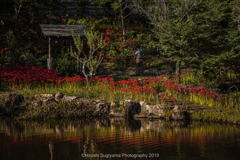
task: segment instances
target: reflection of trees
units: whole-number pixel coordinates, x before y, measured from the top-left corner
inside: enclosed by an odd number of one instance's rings
[[[89,138],[89,135],[86,135],[87,138],[83,141],[82,145],[81,143],[78,143],[79,157],[79,159],[87,159],[92,160],[92,159],[96,160],[97,159],[102,159],[101,157],[97,158],[99,157],[86,157],[84,158],[82,157],[82,153],[87,154],[93,155],[94,154],[99,154],[101,153],[100,150],[99,150],[97,145],[95,141],[94,143],[94,140]]]
[[[19,136],[20,136],[19,132],[20,134],[23,130],[24,132],[25,126],[20,123],[16,121],[12,121],[11,119],[6,119],[5,121],[5,125],[4,130],[6,134],[7,132],[7,135],[9,135],[13,136],[15,134]]]
[[[53,160],[53,155],[54,147],[54,143],[51,141],[49,141],[49,149],[51,157],[50,160]]]
[[[228,154],[234,152],[238,154],[233,147],[240,146],[240,128],[234,126],[222,124],[210,124],[202,122],[179,122],[156,120],[150,121],[146,119],[141,120],[121,119],[112,119],[108,120],[97,119],[85,121],[83,120],[54,122],[43,122],[39,123],[31,122],[12,122],[4,121],[0,122],[0,133],[7,133],[5,137],[1,139],[0,148],[3,148],[1,154],[5,154],[6,143],[11,149],[17,146],[20,153],[21,146],[29,146],[31,141],[32,146],[27,149],[31,150],[33,147],[38,148],[42,145],[44,145],[44,152],[49,160],[49,151],[51,160],[60,157],[60,159],[68,159],[72,157],[76,158],[76,153],[78,159],[99,159],[102,157],[91,157],[85,158],[81,156],[82,153],[91,154],[110,153],[130,150],[125,146],[130,146],[137,152],[150,152],[149,150],[162,148],[165,148],[158,152],[165,158],[169,156],[170,152],[174,155],[172,158],[183,159],[190,158],[186,156],[196,155],[200,158],[213,159],[223,159],[227,156],[232,157],[228,159],[235,159],[237,157],[233,154]],[[216,144],[220,144],[218,149]],[[21,152],[25,152],[24,148]],[[30,154],[34,155],[37,153],[32,153]],[[143,130],[139,131],[141,127]],[[47,142],[48,146],[44,143]],[[15,144],[21,145],[20,147]],[[222,149],[226,146],[226,149]],[[20,140],[20,135],[22,139]],[[106,141],[108,142],[106,146]]]
[[[204,145],[202,143],[199,148],[200,150],[201,158],[203,158],[204,160],[206,153],[206,149]]]
[[[129,133],[135,132],[139,130],[140,130],[141,126],[141,121],[140,120],[130,119],[131,118],[127,119],[129,118],[125,119],[125,124],[126,132]]]

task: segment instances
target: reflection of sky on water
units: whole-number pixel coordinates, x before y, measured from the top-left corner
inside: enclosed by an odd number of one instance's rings
[[[99,120],[93,119],[91,120],[82,120],[38,123],[36,122],[20,122],[4,121],[0,122],[0,159],[17,159],[21,160],[44,159],[81,159],[81,153],[95,154],[94,153],[114,154],[125,153],[139,154],[143,153],[147,154],[152,153],[158,153],[162,159],[238,159],[239,153],[239,138],[240,128],[228,125],[213,124],[209,124],[201,122],[174,122],[159,120],[150,121],[145,119],[138,120],[116,119],[101,119]]]

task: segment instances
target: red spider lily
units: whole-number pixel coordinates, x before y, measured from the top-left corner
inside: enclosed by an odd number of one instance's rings
[[[169,98],[172,98],[172,96],[170,95],[166,96]]]
[[[98,89],[98,90],[103,91],[103,89],[99,88]]]

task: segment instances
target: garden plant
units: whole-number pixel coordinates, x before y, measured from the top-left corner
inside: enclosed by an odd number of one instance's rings
[[[122,18],[118,16],[114,17],[106,15],[100,18],[87,17],[83,16],[69,18],[68,16],[54,17],[50,17],[43,19],[33,16],[29,18],[19,15],[9,31],[9,25],[1,22],[0,71],[0,78],[1,87],[8,87],[14,91],[26,95],[33,95],[39,93],[53,93],[62,92],[66,95],[74,95],[89,99],[119,100],[124,99],[133,99],[139,101],[144,101],[154,104],[160,104],[171,105],[166,103],[166,99],[172,99],[172,105],[176,104],[184,106],[190,103],[197,104],[206,108],[213,108],[220,112],[224,111],[232,115],[238,116],[239,104],[238,89],[233,92],[225,94],[220,92],[219,87],[221,83],[230,82],[239,82],[239,38],[238,19],[240,11],[236,1],[227,2],[219,0],[205,1],[189,1],[188,5],[184,5],[187,1],[182,2],[177,0],[174,0],[169,3],[164,3],[163,7],[154,8],[155,1],[150,3],[144,3],[140,1],[133,6],[137,10],[148,14],[145,23],[138,20],[143,17]],[[171,74],[161,75],[154,77],[142,79],[143,85],[140,84],[138,80],[130,77],[126,80],[117,80],[110,77],[94,76],[92,68],[89,66],[84,75],[88,78],[87,73],[90,72],[92,85],[86,88],[88,80],[82,76],[76,74],[76,60],[72,59],[79,57],[84,58],[84,53],[90,53],[91,63],[96,61],[94,71],[96,73],[100,70],[133,70],[135,66],[134,48],[140,44],[144,51],[145,63],[146,68],[164,69],[169,68],[178,70],[177,74]],[[74,37],[74,41],[66,41],[60,40],[52,42],[52,48],[55,66],[55,70],[48,70],[46,61],[48,57],[47,40],[41,34],[40,24],[75,25],[88,25],[88,30],[95,35],[99,35],[103,36],[104,45],[100,46],[98,38],[91,41],[88,37],[82,40],[80,48]],[[170,16],[163,19],[154,16],[161,15],[165,13]],[[179,68],[184,68],[186,71],[179,75]],[[197,117],[201,117],[202,113],[194,113],[193,116]],[[209,113],[210,117],[223,115]],[[73,55],[76,51],[76,47],[81,55]],[[149,12],[149,7],[152,8],[153,13]],[[176,10],[172,10],[170,6],[174,6]],[[121,20],[125,21],[123,26]],[[215,2],[220,2],[217,6]],[[25,46],[26,43],[31,45]],[[14,41],[6,41],[6,39]]]

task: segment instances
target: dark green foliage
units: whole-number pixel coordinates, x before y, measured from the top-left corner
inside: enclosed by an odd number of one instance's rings
[[[153,31],[156,39],[159,39],[159,43],[155,43],[153,47],[160,47],[164,51],[160,53],[170,61],[175,62],[180,61],[180,68],[189,68],[196,69],[199,76],[203,81],[207,80],[216,83],[228,80],[227,73],[231,67],[232,73],[238,73],[239,59],[239,41],[240,39],[238,25],[239,9],[239,5],[237,1],[212,0],[204,1],[197,1],[197,4],[190,0],[189,9],[184,11],[183,2],[178,0],[169,1],[169,6],[173,6],[175,9],[169,7],[166,13],[168,17],[160,14],[158,15],[159,23],[150,22],[154,26]],[[165,16],[166,19],[161,18]]]
[[[227,1],[216,0],[212,0],[212,1],[200,3],[196,9],[196,16],[191,15],[192,21],[196,24],[194,28],[195,33],[193,33],[194,41],[193,37],[190,44],[192,47],[196,57],[193,60],[193,67],[201,71],[202,76],[212,81],[219,82],[226,80],[226,73],[228,66],[233,66],[233,60],[240,56],[239,51],[239,42],[240,38],[238,32],[239,32],[238,28],[237,15],[234,14],[234,0],[230,3]],[[239,65],[239,62],[235,61],[235,65]]]
[[[80,17],[78,16],[83,16],[86,10],[86,5],[89,3],[85,0],[81,0],[83,1],[77,1],[75,4],[76,9],[75,16],[76,19]]]
[[[72,77],[76,75],[76,62],[77,64],[76,60],[71,57],[69,53],[64,53],[62,48],[62,53],[57,59],[55,65],[56,66],[56,70],[57,70],[62,74],[59,76],[64,77]]]

